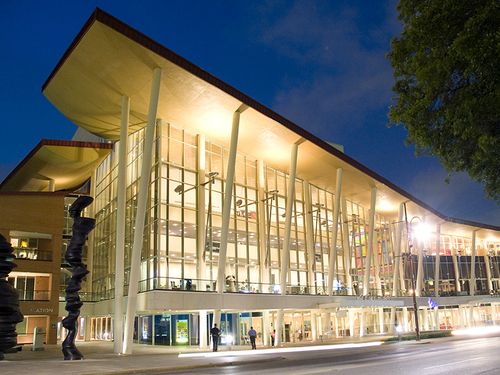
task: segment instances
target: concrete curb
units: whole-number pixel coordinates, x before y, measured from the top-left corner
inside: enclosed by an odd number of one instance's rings
[[[256,362],[262,363],[269,362],[273,362],[284,359],[283,357],[279,358],[270,358],[257,361],[255,360],[238,361],[234,361],[219,363],[209,363],[205,364],[193,365],[180,366],[176,365],[168,367],[140,368],[124,370],[109,371],[105,371],[100,373],[102,375],[116,375],[139,374],[151,374],[168,372],[181,371],[186,371],[192,369],[215,368],[219,367],[234,366],[239,366],[249,364]],[[89,373],[81,373],[78,375],[95,375],[95,373],[91,372]]]

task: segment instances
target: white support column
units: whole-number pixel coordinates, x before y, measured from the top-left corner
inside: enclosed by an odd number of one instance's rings
[[[317,332],[317,314],[315,310],[311,310],[311,334],[312,342],[318,341],[317,340],[318,335]]]
[[[439,297],[440,275],[440,261],[441,239],[441,224],[437,224],[436,241],[436,247],[435,266],[434,279],[435,297]]]
[[[243,104],[234,112],[232,122],[231,139],[224,193],[224,197],[222,217],[221,236],[221,241],[219,253],[217,286],[216,284],[218,293],[224,293],[225,281],[226,259],[228,236],[231,206],[233,195],[233,189],[238,139],[239,130],[240,114],[248,108],[247,106]]]
[[[379,333],[381,334],[385,332],[384,315],[384,310],[382,307],[378,309],[379,317]]]
[[[331,315],[329,311],[321,313],[321,318],[322,334],[325,338],[325,336],[328,336],[331,330],[331,325],[330,318],[331,320]]]
[[[403,326],[404,332],[408,332],[410,328],[409,329],[408,315],[408,311],[407,307],[403,307]]]
[[[266,346],[270,346],[270,336],[272,332],[272,328],[270,324],[270,316],[269,311],[264,311],[263,314],[263,322],[262,329],[263,345]]]
[[[337,245],[338,227],[340,207],[340,199],[342,184],[342,178],[343,172],[342,168],[338,168],[336,175],[336,185],[335,198],[333,220],[333,227],[332,242],[330,248],[329,260],[328,279],[328,292],[329,296],[333,296],[333,288],[334,274],[337,257]]]
[[[498,325],[497,324],[497,309],[498,305],[496,303],[492,303],[491,305],[492,313],[492,321],[494,326]]]
[[[415,295],[420,298],[423,285],[423,250],[424,244],[423,240],[417,240],[415,244],[417,248],[418,259],[417,264],[417,275],[416,280]]]
[[[206,264],[204,256],[205,252],[207,238],[206,237],[206,219],[205,196],[205,191],[206,183],[205,185],[206,167],[205,136],[200,134],[197,137],[197,166],[198,170],[196,191],[197,195],[197,280],[198,278],[197,286],[197,290],[203,291],[206,281]]]
[[[355,335],[355,316],[354,318],[355,313],[354,308],[349,308],[348,311],[349,325],[349,329],[350,337],[354,337]]]
[[[144,227],[151,172],[154,134],[156,122],[156,117],[160,90],[161,76],[162,72],[160,68],[154,68],[153,75],[148,113],[148,118],[143,145],[143,156],[137,201],[137,207],[131,261],[130,275],[125,325],[123,352],[125,354],[131,354],[132,350],[133,332],[137,301],[138,286],[140,271],[141,252],[143,243]]]
[[[455,277],[456,290],[457,292],[461,292],[461,285],[459,281],[459,271],[457,257],[457,251],[458,250],[454,249],[452,251],[452,259]]]
[[[485,256],[484,254],[484,259],[486,270],[487,280],[488,292],[491,293],[493,292],[493,287],[491,274],[490,263],[489,255],[487,253]]]
[[[374,272],[376,289],[376,295],[378,296],[382,296],[382,290],[380,276],[380,261],[378,251],[378,244],[377,235],[374,231],[372,250],[373,248],[374,268]]]
[[[207,324],[207,311],[205,310],[200,310],[199,313],[199,328],[200,326],[199,333],[200,331],[199,338],[199,348],[201,349],[205,349],[208,347],[207,342],[208,335]]]
[[[467,312],[467,306],[465,305],[459,305],[459,310],[461,310],[461,312],[459,315],[459,322],[463,329],[468,327]],[[446,321],[447,314],[447,310],[444,310],[443,313],[444,321]]]
[[[283,309],[279,309],[277,312],[277,321],[275,329],[276,330],[275,339],[275,347],[281,346],[282,342],[282,335],[283,337],[283,342],[284,340],[284,333],[283,329],[284,323],[284,313]]]
[[[392,296],[395,297],[402,294],[398,292],[398,286],[400,282],[399,280],[400,276],[400,266],[402,262],[401,251],[402,234],[403,230],[404,207],[404,203],[401,203],[399,209],[398,221],[396,227],[396,242],[394,254],[393,265],[393,287]]]
[[[365,335],[365,309],[363,308],[360,309],[359,318],[359,323],[360,321],[359,328],[359,337],[364,337]]]
[[[313,295],[317,293],[314,281],[316,276],[314,273],[315,267],[313,266],[315,263],[315,247],[314,238],[313,211],[310,188],[310,184],[306,181],[304,184],[305,208],[305,224],[306,228],[305,235],[305,239],[307,251],[307,255],[308,263],[307,261],[308,271],[308,283],[309,291],[314,291]]]
[[[296,172],[298,152],[298,147],[302,140],[292,144],[290,164],[290,172],[288,188],[286,199],[286,203],[284,237],[283,253],[281,259],[280,286],[281,284],[281,295],[286,295],[286,283],[289,269],[290,245],[291,225],[293,210],[293,205],[295,198],[295,188]]]
[[[465,310],[464,306],[459,305],[458,308],[458,323],[459,327],[464,328],[466,327]]]
[[[333,316],[335,328],[335,337],[338,338],[339,336],[339,328],[337,312],[335,312]]]
[[[319,310],[318,314],[317,325],[318,337],[320,337],[321,341],[323,341],[324,331],[323,318],[323,314],[321,311],[323,310]]]
[[[258,234],[259,242],[259,276],[260,283],[266,284],[261,287],[261,292],[268,293],[270,288],[269,281],[269,268],[266,264],[267,245],[266,220],[269,220],[266,216],[266,208],[269,203],[265,193],[265,166],[263,160],[257,160],[257,177],[258,185],[257,196],[258,226],[259,236]]]
[[[429,310],[428,308],[424,308],[423,311],[423,322],[422,327],[423,325],[423,330],[429,330]]]
[[[92,322],[90,316],[85,316],[85,322],[84,320],[85,330],[85,334],[84,341],[87,342],[91,341],[91,337],[90,333],[92,328]]]
[[[391,307],[390,313],[390,317],[389,332],[393,334],[396,332],[396,324],[395,326],[396,318],[396,311],[395,307]]]
[[[439,310],[436,306],[436,308],[434,308],[433,329],[434,330],[439,330]]]
[[[120,137],[118,156],[117,195],[117,210],[115,246],[115,282],[114,316],[113,349],[116,354],[122,353],[123,349],[123,330],[124,276],[125,238],[126,200],[127,162],[128,138],[128,131],[130,107],[130,99],[126,96],[122,96],[121,101],[121,114]]]
[[[469,284],[470,296],[474,296],[475,295],[476,283],[475,268],[476,248],[476,234],[477,230],[473,230],[472,233],[472,241],[471,256],[471,260],[470,279]]]
[[[389,225],[388,229],[389,231],[388,238],[389,236],[390,247],[392,250],[391,256],[391,260],[387,265],[391,267],[392,271],[392,281],[390,287],[391,287],[391,291],[390,295],[394,297],[394,277],[395,269],[398,263],[398,257],[396,257],[397,252],[396,247],[396,240],[397,226],[395,222],[392,222],[393,225]],[[397,276],[396,279],[397,281]],[[397,289],[396,292],[397,294]]]
[[[354,295],[352,286],[351,267],[351,249],[349,241],[349,230],[348,223],[347,206],[345,198],[342,198],[341,202],[342,206],[341,212],[342,216],[342,243],[344,258],[345,279],[347,290],[348,295]]]
[[[369,294],[370,281],[371,269],[371,261],[373,250],[373,240],[374,234],[375,216],[376,202],[377,190],[375,186],[371,190],[371,202],[369,216],[369,224],[367,242],[367,254],[365,260],[365,273],[363,283],[363,295],[366,296]]]
[[[266,213],[266,207],[267,203],[265,190],[266,186],[266,178],[264,162],[263,160],[257,160],[257,214],[259,219],[257,223],[258,227],[259,235],[259,281],[265,284],[269,284],[269,269],[266,264],[267,244],[266,221],[267,220]],[[269,285],[261,286],[261,292],[268,292]]]
[[[399,295],[403,295],[403,291],[405,294],[407,291],[405,281],[405,275],[403,261],[402,255],[400,258],[399,265],[399,278],[401,294]],[[407,244],[408,242],[408,233],[405,233],[404,229],[403,228],[401,237],[402,241],[404,238],[404,243]],[[401,250],[401,256],[404,249],[407,247],[404,244]]]

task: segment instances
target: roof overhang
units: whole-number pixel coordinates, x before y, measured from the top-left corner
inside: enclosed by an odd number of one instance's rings
[[[377,212],[393,219],[397,217],[399,203],[411,200],[410,215],[423,214],[437,222],[447,217],[324,141],[320,139],[136,30],[101,10],[96,9],[59,62],[43,86],[43,93],[62,113],[77,125],[101,137],[116,140],[119,136],[121,96],[130,97],[130,132],[134,132],[146,124],[153,68],[160,67],[162,71],[157,117],[194,134],[204,134],[208,140],[224,146],[229,146],[232,114],[243,104],[250,107],[241,114],[238,144],[239,152],[265,161],[269,165],[284,172],[289,170],[291,145],[301,139],[306,140],[300,145],[297,176],[323,188],[334,191],[336,182],[335,169],[342,168],[344,172],[343,185],[343,196],[369,208],[371,188],[377,187]]]
[[[403,195],[385,186],[391,183],[357,162],[326,142],[321,140],[166,48],[106,13],[98,9],[93,14],[43,86],[44,95],[70,120],[94,134],[107,139],[117,139],[119,135],[121,100],[122,95],[130,97],[131,106],[129,131],[134,132],[146,125],[152,74],[154,67],[163,68],[157,117],[191,132],[203,134],[210,140],[224,146],[229,146],[232,114],[244,103],[250,107],[241,114],[238,146],[239,152],[264,160],[267,164],[284,171],[289,170],[291,145],[302,138],[307,140],[300,145],[297,176],[324,188],[335,189],[335,173],[324,173],[341,167],[344,171],[343,189],[345,196],[364,204],[369,203],[371,186],[377,186],[386,202],[403,200]],[[397,203],[386,208],[392,214],[397,211]]]
[[[49,190],[49,185],[54,184],[55,191],[70,191],[79,187],[90,177],[97,166],[111,151],[113,145],[109,143],[79,142],[75,141],[42,140],[5,179],[0,185],[0,192],[37,192]]]

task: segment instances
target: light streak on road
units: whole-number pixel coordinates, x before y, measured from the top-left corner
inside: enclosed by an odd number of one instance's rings
[[[334,350],[380,346],[384,343],[380,341],[366,343],[352,344],[322,345],[318,346],[294,347],[280,348],[269,349],[247,350],[230,351],[212,352],[186,353],[182,353],[177,356],[180,358],[207,357],[217,357],[240,356],[251,356],[269,354],[316,351]]]
[[[457,364],[464,363],[469,363],[472,361],[477,360],[481,360],[485,358],[483,357],[475,357],[477,358],[472,358],[465,360],[461,361],[457,361],[443,364],[427,367],[424,368],[424,370],[448,366],[456,366]]]
[[[486,326],[482,327],[476,327],[463,329],[455,330],[452,331],[452,335],[459,336],[471,336],[500,333],[500,326]]]

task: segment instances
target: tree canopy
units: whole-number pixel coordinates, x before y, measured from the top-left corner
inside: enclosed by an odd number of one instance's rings
[[[392,65],[395,82],[393,89],[395,97],[389,112],[390,125],[402,125],[408,130],[406,143],[415,145],[417,154],[428,154],[437,156],[449,173],[466,171],[472,179],[482,183],[488,196],[500,202],[500,1],[494,0],[400,0],[398,9],[403,28],[401,35],[393,39],[388,57]]]

